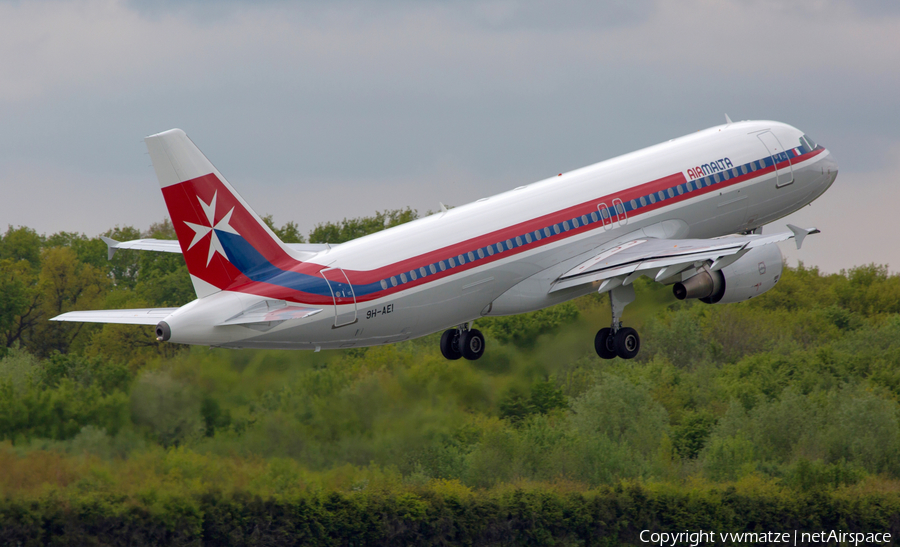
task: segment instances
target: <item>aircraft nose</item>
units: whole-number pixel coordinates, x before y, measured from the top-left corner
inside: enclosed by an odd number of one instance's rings
[[[828,189],[834,182],[837,176],[838,170],[838,165],[831,151],[826,149],[826,156],[823,162],[822,169],[822,174],[826,176],[823,177],[824,187],[823,191]]]
[[[837,174],[838,170],[838,165],[833,155],[829,149],[827,152],[827,172]]]

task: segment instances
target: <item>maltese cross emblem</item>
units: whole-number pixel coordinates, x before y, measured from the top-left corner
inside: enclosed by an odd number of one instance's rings
[[[198,195],[197,198],[205,214],[208,221],[206,225],[185,222],[195,233],[193,239],[188,248],[188,251],[207,235],[211,233],[211,237],[208,250],[207,267],[215,253],[221,254],[227,262],[228,258],[222,245],[218,237],[217,232],[225,232],[237,235],[241,235],[229,224],[232,215],[234,211],[234,206],[216,223],[215,218],[217,191],[208,205]]]

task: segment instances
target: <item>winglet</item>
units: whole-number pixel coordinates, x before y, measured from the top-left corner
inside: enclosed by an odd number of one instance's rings
[[[798,251],[801,248],[803,241],[807,235],[816,234],[821,232],[816,228],[807,228],[809,229],[800,228],[794,225],[788,224],[786,225],[791,231],[794,235],[796,242]]]
[[[119,241],[104,236],[100,236],[103,241],[108,245],[108,260],[112,260],[118,248]]]

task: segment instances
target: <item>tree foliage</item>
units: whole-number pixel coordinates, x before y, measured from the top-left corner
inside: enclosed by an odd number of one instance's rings
[[[770,492],[784,492],[772,507],[785,509],[804,496],[863,499],[866,492],[894,492],[900,474],[900,277],[871,264],[828,275],[810,267],[787,268],[775,289],[746,303],[718,306],[674,301],[666,287],[638,282],[638,301],[629,307],[627,321],[640,327],[644,347],[638,360],[599,361],[592,346],[594,332],[609,321],[608,306],[596,295],[529,314],[477,320],[491,347],[480,361],[445,361],[438,350],[437,334],[391,346],[317,353],[186,348],[157,342],[149,328],[121,325],[59,325],[46,319],[72,309],[181,305],[195,297],[181,255],[120,251],[108,262],[102,240],[68,232],[42,236],[27,228],[9,228],[0,240],[0,402],[0,468],[23,470],[16,479],[0,472],[3,492],[37,492],[42,484],[58,484],[61,491],[120,496],[168,515],[173,502],[196,508],[212,491],[249,492],[263,500],[341,492],[338,503],[378,493],[410,515],[422,514],[434,500],[470,500],[480,492],[503,493],[529,484],[548,489],[551,503],[569,503],[552,491],[600,492],[617,497],[627,485],[660,485],[656,503],[667,503],[701,484],[709,493],[747,486],[747,499],[767,506]],[[400,209],[316,227],[308,241],[337,243],[416,218],[415,210]],[[112,238],[173,237],[172,223],[164,221],[143,232],[127,226],[105,232]],[[292,222],[278,229],[267,216],[271,229],[286,241],[303,241]]]
[[[309,243],[330,243],[334,244],[343,243],[373,233],[414,220],[419,217],[417,211],[408,208],[381,211],[372,216],[348,219],[346,218],[339,222],[327,222],[318,224],[309,234]]]

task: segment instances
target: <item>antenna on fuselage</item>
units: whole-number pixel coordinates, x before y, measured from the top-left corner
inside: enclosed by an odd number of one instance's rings
[[[727,113],[725,113],[726,125],[729,125],[733,123],[731,119],[730,118]]]

